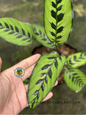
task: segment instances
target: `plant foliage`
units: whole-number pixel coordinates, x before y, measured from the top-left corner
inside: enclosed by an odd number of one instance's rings
[[[60,56],[55,52],[53,52],[49,54],[44,54],[38,61],[32,73],[29,86],[28,93],[28,100],[30,108],[33,110],[35,107],[36,106],[43,100],[50,91],[54,85],[61,71],[62,70],[66,60],[66,57],[64,56]]]
[[[31,44],[32,44],[34,39],[33,38],[33,31],[31,26],[30,25],[30,24],[20,22],[14,19],[10,18],[4,18],[0,19],[0,37],[6,40],[7,41],[17,45],[25,46]]]
[[[6,40],[7,41],[17,45],[25,46],[31,44],[36,40],[46,47],[53,49],[62,44],[66,42],[69,37],[70,33],[72,29],[73,21],[73,13],[71,0],[45,0],[44,13],[44,27],[35,24],[23,23],[21,22],[11,18],[1,18],[0,21],[0,37]],[[78,92],[79,91],[83,88],[86,83],[86,78],[85,74],[78,69],[76,68],[86,63],[86,52],[80,53],[82,52],[73,54],[66,58],[64,55],[62,56],[55,52],[51,52],[53,53],[42,55],[38,61],[32,73],[31,77],[27,79],[22,83],[26,84],[24,85],[29,84],[27,97],[30,109],[33,110],[46,96],[51,90],[52,89],[64,66],[66,66],[66,68],[64,74],[64,80],[68,87],[74,91]],[[20,70],[19,73],[21,73]]]
[[[64,73],[64,79],[68,87],[74,91],[79,92],[83,87],[86,83],[86,77],[84,73],[78,69],[66,69]]]
[[[66,66],[69,68],[74,68],[84,65],[86,62],[86,52],[80,52],[78,53],[73,54],[69,56],[68,55],[66,62]]]
[[[67,1],[63,0],[45,0],[45,11],[44,16],[45,26],[45,30],[49,39],[56,44],[56,46],[60,45],[67,41],[68,38],[72,27],[72,24],[73,14],[71,0],[65,0]]]
[[[33,32],[34,32],[34,36],[38,42],[39,42],[43,45],[49,48],[54,49],[56,48],[55,44],[49,40],[47,36],[43,27],[35,24],[32,24]]]

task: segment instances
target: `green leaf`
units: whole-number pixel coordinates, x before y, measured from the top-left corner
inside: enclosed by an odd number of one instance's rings
[[[78,69],[66,69],[64,73],[64,80],[68,87],[72,90],[76,92],[78,92],[83,88],[86,83],[86,77],[84,73]]]
[[[49,39],[57,45],[57,46],[62,44],[67,41],[67,40],[69,37],[69,35],[71,31],[73,19],[73,15],[72,6],[71,0],[65,0],[67,1],[63,0],[45,0],[45,7],[44,18],[45,30],[47,35]]]
[[[0,21],[0,37],[6,40],[7,41],[17,45],[25,46],[33,43],[33,38],[32,40],[33,36],[33,30],[30,24],[20,22],[14,19],[10,18],[1,18]]]
[[[52,49],[56,48],[55,44],[49,40],[47,36],[43,27],[35,24],[30,25],[32,26],[34,33],[34,35],[35,39],[43,45],[47,47]]]
[[[28,89],[28,102],[31,110],[33,110],[46,96],[51,90],[55,83],[64,65],[66,58],[65,56],[61,56],[61,57],[55,52],[53,52],[49,54],[45,54],[42,56],[41,57],[38,61],[32,73],[29,86]]]
[[[29,84],[30,78],[31,77],[28,78],[23,81],[23,84],[25,85]]]
[[[80,53],[75,53],[67,57],[66,62],[67,63],[65,63],[68,68],[75,68],[83,65],[86,64],[86,52],[78,52]]]

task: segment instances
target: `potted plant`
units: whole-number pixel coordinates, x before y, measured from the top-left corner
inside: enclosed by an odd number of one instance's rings
[[[86,63],[86,52],[80,52],[72,54],[67,57],[59,52],[58,47],[66,42],[69,37],[70,33],[72,29],[73,19],[73,10],[71,0],[61,0],[45,0],[44,17],[44,27],[40,26],[35,24],[23,23],[11,18],[4,18],[0,19],[0,36],[7,41],[17,45],[25,46],[31,44],[36,40],[46,47],[50,48],[51,49],[55,49],[55,51],[47,54],[43,54],[37,62],[37,63],[34,68],[34,69],[30,78],[27,97],[30,109],[33,110],[45,97],[50,91],[53,87],[63,68],[64,68],[64,80],[68,87],[74,91],[77,92],[81,90],[84,86],[86,83],[86,78],[85,74],[78,69],[76,68]]]

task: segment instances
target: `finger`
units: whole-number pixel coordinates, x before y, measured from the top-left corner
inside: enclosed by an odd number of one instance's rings
[[[50,91],[49,94],[44,98],[42,102],[47,100],[51,98],[53,95],[52,91],[51,93]],[[27,93],[28,90],[28,85],[25,85],[25,89]],[[54,86],[55,86],[59,83],[58,82],[57,80]],[[27,104],[27,106],[28,106],[28,105]]]
[[[28,91],[28,85],[25,85],[25,90],[27,94]]]
[[[58,81],[56,81],[54,86],[56,86],[58,83]]]
[[[53,93],[52,92],[48,92],[50,93],[42,100],[45,101],[49,99],[53,96]]]
[[[51,91],[44,99],[43,101],[45,101],[49,99],[53,96],[53,93]],[[57,80],[54,86],[55,86],[59,83],[58,82]]]
[[[28,78],[31,74],[33,70],[36,63],[34,64],[25,70],[25,75],[22,77],[23,81]]]
[[[0,56],[0,72],[1,72],[2,60]]]
[[[43,102],[49,99],[53,96],[53,93],[51,92],[43,99],[42,103]],[[27,104],[27,108],[29,105],[30,104]]]
[[[13,70],[14,68],[14,71],[17,67],[21,67],[25,70],[26,69],[35,63],[36,63],[40,56],[40,54],[36,54],[30,57],[25,59],[12,67]]]

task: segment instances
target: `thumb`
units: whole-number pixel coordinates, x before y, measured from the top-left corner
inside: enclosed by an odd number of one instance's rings
[[[0,72],[1,72],[2,60],[0,56]]]

